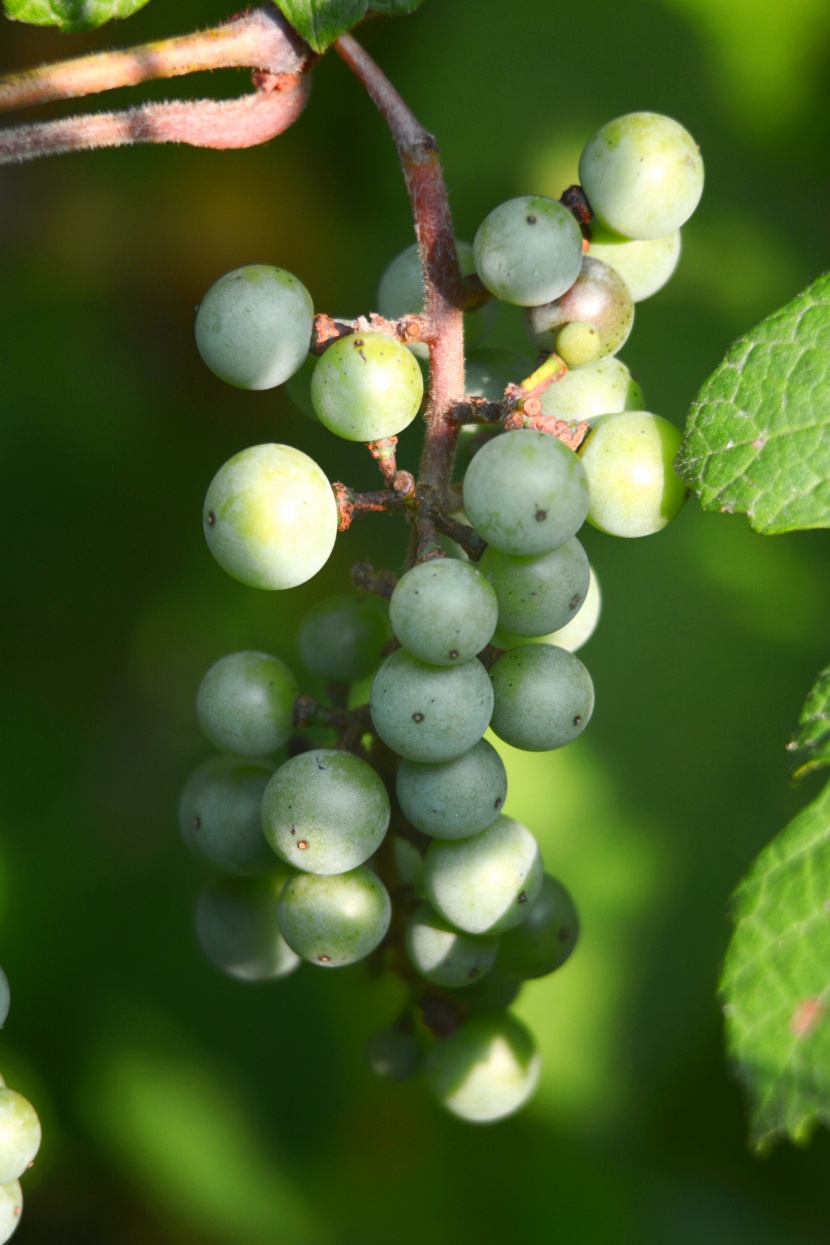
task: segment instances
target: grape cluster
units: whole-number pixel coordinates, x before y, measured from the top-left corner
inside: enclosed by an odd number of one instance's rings
[[[23,1095],[7,1087],[4,1079],[0,1075],[0,1245],[9,1240],[17,1228],[21,1216],[23,1202],[20,1178],[32,1164],[39,1150],[41,1139],[41,1126],[35,1109]],[[5,972],[0,967],[0,1029],[6,1023],[10,1005],[10,990]]]
[[[523,309],[529,341],[541,354],[535,366],[502,349],[468,353],[467,394],[457,421],[463,478],[435,520],[444,540],[420,542],[402,576],[371,572],[372,596],[339,596],[318,603],[299,625],[298,648],[306,668],[328,684],[328,704],[301,697],[295,676],[278,656],[257,652],[230,653],[208,669],[197,694],[197,716],[206,738],[221,751],[191,774],[180,799],[180,824],[185,841],[216,872],[197,901],[196,934],[208,958],[236,979],[259,981],[284,977],[304,962],[333,969],[370,957],[401,976],[410,993],[399,1018],[368,1041],[367,1060],[379,1077],[404,1078],[420,1072],[439,1102],[463,1119],[486,1122],[516,1111],[532,1094],[541,1066],[532,1034],[508,1009],[524,982],[557,971],[574,950],[580,921],[568,890],[546,870],[533,832],[506,812],[507,774],[494,740],[532,752],[562,748],[583,733],[594,711],[594,683],[575,651],[590,638],[599,616],[600,589],[577,534],[585,521],[619,537],[658,532],[680,509],[687,493],[671,466],[680,438],[672,423],[643,409],[642,390],[616,355],[632,329],[635,303],[659,290],[678,263],[679,229],[700,198],[703,175],[699,152],[687,132],[670,118],[639,112],[612,121],[590,138],[580,162],[581,186],[558,201],[534,194],[510,200],[486,216],[471,246],[457,242],[459,266],[477,292],[467,337],[480,333],[488,295]],[[310,295],[295,276],[258,264],[227,274],[210,289],[197,313],[196,342],[208,366],[231,384],[257,389],[289,382],[305,412],[342,439],[369,443],[391,487],[383,496],[418,523],[419,484],[394,466],[395,440],[421,411],[430,353],[417,338],[426,296],[416,247],[395,258],[381,280],[377,315],[319,334]],[[207,492],[202,519],[210,550],[228,573],[253,588],[290,588],[311,578],[327,560],[344,519],[342,485],[332,486],[310,457],[284,444],[243,449],[218,471]],[[355,704],[352,686],[372,677],[368,705]]]

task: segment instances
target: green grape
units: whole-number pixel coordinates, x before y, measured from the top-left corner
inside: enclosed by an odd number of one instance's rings
[[[488,1012],[504,1012],[517,998],[524,983],[520,978],[500,970],[498,956],[496,963],[483,977],[453,996],[468,1009],[469,1014],[476,1014]]]
[[[543,196],[523,196],[501,204],[486,217],[475,236],[473,247],[476,272],[487,289],[498,298],[508,303],[524,306],[534,306],[552,301],[569,289],[579,275],[583,255],[581,230],[572,214],[557,201]]]
[[[601,594],[597,578],[593,568],[589,568],[590,580],[582,607],[574,617],[560,629],[548,635],[532,638],[531,642],[550,644],[574,653],[585,644],[595,631],[601,611]],[[528,638],[497,629],[493,638],[493,644],[497,647],[509,649],[526,644]]]
[[[680,257],[681,247],[680,231],[676,230],[666,236],[646,240],[634,241],[604,229],[598,224],[592,224],[588,255],[604,262],[616,270],[626,283],[634,303],[645,300],[661,289],[673,275]]]
[[[372,1035],[366,1043],[365,1054],[367,1064],[372,1073],[378,1078],[399,1081],[410,1079],[418,1073],[421,1063],[421,1050],[416,1037],[411,1031],[396,1027],[389,1027],[381,1030]]]
[[[532,979],[548,975],[563,965],[575,948],[579,933],[579,919],[573,900],[561,882],[546,873],[543,880],[541,892],[524,922],[503,936],[499,953],[499,966],[502,970],[526,979]]]
[[[287,589],[308,581],[325,564],[333,548],[337,532],[338,514],[333,492],[323,472],[311,458],[293,447],[268,443],[243,450],[225,463],[211,482],[204,504],[204,532],[212,554],[227,573],[249,586],[266,589]]]
[[[41,1126],[35,1110],[24,1096],[4,1086],[0,1091],[0,1186],[16,1181],[32,1163],[38,1151],[41,1140]]]
[[[467,355],[465,361],[465,386],[466,394],[471,397],[482,397],[489,401],[496,402],[502,400],[508,384],[519,383],[534,371],[534,363],[525,359],[517,353],[502,349],[484,348]]]
[[[293,757],[278,769],[269,782],[262,801],[262,821],[265,837],[275,853],[287,863],[306,872],[324,875],[343,873],[362,864],[378,849],[386,833],[390,817],[390,803],[383,781],[369,764],[351,753],[330,749],[314,749]]]
[[[594,692],[590,675],[580,660],[570,653],[551,645],[526,644],[506,652],[491,668],[495,700],[491,728],[498,737],[514,747],[529,751],[546,751],[564,746],[580,735],[589,722],[594,706]]]
[[[612,356],[621,348],[629,336],[634,320],[633,302],[625,282],[615,269],[598,259],[585,255],[580,273],[574,284],[556,300],[525,310],[525,323],[530,341],[541,351],[556,351],[570,368],[593,363],[601,357]]]
[[[0,970],[0,1028],[4,1027],[10,1008],[10,990],[7,975],[1,967]]]
[[[311,672],[330,681],[347,684],[366,678],[376,669],[382,658],[382,651],[391,637],[387,606],[377,599],[336,596],[317,603],[299,625],[298,644],[302,661]]]
[[[401,648],[388,657],[375,676],[370,695],[371,716],[376,731],[383,741],[401,756],[413,761],[434,762],[450,760],[468,751],[483,736],[491,716],[493,701],[492,687],[482,664],[475,658],[451,668],[440,668],[423,663]]]
[[[428,764],[405,760],[399,766],[396,782],[398,803],[406,818],[418,829],[437,838],[448,839],[466,838],[483,830],[490,824],[503,806],[507,791],[507,776],[501,757],[488,741],[480,739],[469,751],[450,761]]]
[[[549,552],[568,541],[581,526],[588,511],[589,499],[587,480],[576,455],[558,439],[540,431],[525,429],[500,434],[482,448],[472,461],[466,473],[463,486],[464,506],[473,527],[488,543],[505,552],[518,556],[530,556]]]
[[[274,866],[273,858],[262,832],[260,811],[263,795],[273,771],[273,766],[264,762],[222,756],[213,758],[201,766],[191,775],[182,792],[179,805],[179,824],[185,841],[194,852],[222,871],[243,876],[261,873]]]
[[[397,835],[391,835],[390,839],[393,857],[398,877],[402,886],[409,887],[419,896],[423,893],[423,856],[413,843]]]
[[[518,558],[490,546],[485,551],[480,562],[481,569],[493,586],[498,600],[498,626],[518,635],[541,636],[556,630],[575,617],[585,600],[590,580],[590,569],[584,549],[575,536],[550,553],[530,557]]]
[[[494,936],[477,936],[460,932],[438,914],[427,904],[422,904],[412,915],[406,927],[405,942],[410,961],[419,973],[427,979],[441,986],[460,988],[469,985],[489,971],[495,961],[499,946],[499,938]]]
[[[425,1071],[427,1084],[438,1101],[453,1114],[466,1121],[484,1123],[503,1118],[517,1111],[531,1096],[539,1079],[541,1061],[531,1034],[525,1026],[509,1013],[475,1016],[464,1023],[449,1037],[436,1043],[427,1060]]]
[[[254,390],[268,389],[279,385],[297,372],[308,355],[313,326],[314,310],[312,300],[304,285],[292,274],[280,268],[262,264],[246,266],[225,274],[205,294],[197,313],[195,329],[197,347],[205,363],[220,378],[237,387]]]
[[[425,294],[419,249],[416,242],[397,255],[386,268],[379,283],[377,294],[377,310],[385,319],[396,320],[410,314],[423,313]],[[490,303],[464,315],[464,338],[468,346],[481,341],[492,328],[497,307]],[[456,250],[462,276],[469,276],[475,271],[472,246],[468,243],[456,240]],[[416,341],[408,345],[415,355],[425,359],[430,356],[426,343]]]
[[[11,1237],[19,1224],[23,1206],[22,1190],[19,1181],[15,1180],[0,1186],[0,1245],[4,1245]]]
[[[396,637],[407,651],[424,662],[438,666],[460,665],[481,651],[490,640],[496,625],[498,609],[495,592],[481,571],[471,563],[449,558],[439,558],[417,564],[404,574],[395,587],[390,603],[390,621]]]
[[[424,392],[423,378],[419,365],[407,348],[392,337],[371,333],[345,335],[331,344],[317,362],[311,385],[312,402],[320,422],[333,433],[347,440],[369,442],[397,435],[410,424],[418,412]]]
[[[301,367],[285,384],[285,391],[296,408],[308,419],[314,422],[319,423],[311,398],[310,386],[317,360],[314,355],[309,355]]]
[[[666,116],[649,112],[626,114],[609,122],[595,133],[586,145],[579,163],[580,182],[595,215],[606,228],[626,238],[640,240],[665,237],[683,225],[696,208],[702,193],[704,176],[703,164],[698,148],[690,134],[677,122]]]
[[[641,409],[643,401],[642,390],[624,364],[617,357],[609,356],[593,363],[567,372],[564,377],[544,390],[540,398],[544,415],[575,424],[585,420],[592,426],[605,415],[628,409]]]
[[[589,483],[591,501],[587,517],[593,526],[614,536],[639,537],[659,531],[679,513],[688,497],[688,489],[672,467],[682,439],[680,431],[667,420],[644,411],[628,411],[609,416],[593,429],[580,449],[579,455]]]
[[[260,757],[276,751],[286,743],[293,729],[292,711],[299,689],[293,674],[279,658],[260,652],[244,651],[227,655],[216,662],[206,673],[198,690],[196,707],[199,724],[206,737],[218,748],[242,756]]]
[[[349,872],[333,875],[298,874],[289,881],[280,895],[278,910],[280,928],[287,942],[302,959],[323,967],[334,968],[351,964],[368,956],[385,938],[391,918],[391,901],[383,884],[369,868],[362,866]]]
[[[424,883],[428,898],[435,909],[458,929],[474,934],[495,934],[503,932],[524,920],[541,889],[543,868],[538,844],[529,830],[516,820],[501,813],[485,830],[474,836],[454,841],[433,840],[425,857]]]
[[[197,901],[195,917],[197,938],[205,955],[220,970],[237,980],[257,982],[282,978],[293,972],[300,964],[300,959],[282,937],[277,918],[277,900],[286,880],[286,874],[272,874],[256,878],[217,878],[210,881],[203,889]]]

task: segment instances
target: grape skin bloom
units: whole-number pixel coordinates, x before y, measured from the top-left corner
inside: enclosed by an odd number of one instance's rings
[[[262,798],[273,771],[272,765],[257,760],[223,756],[212,758],[193,773],[183,789],[179,806],[179,821],[183,837],[191,850],[220,870],[242,876],[252,876],[273,867],[273,858],[262,833],[260,813]]]
[[[216,747],[240,756],[260,757],[276,751],[284,745],[292,731],[292,709],[299,691],[297,683],[289,668],[278,658],[262,652],[244,651],[226,655],[211,666],[203,678],[197,693],[197,717],[204,734]]]
[[[572,214],[557,201],[543,196],[522,196],[498,205],[483,221],[476,234],[473,245],[476,272],[487,289],[502,301],[521,306],[534,306],[554,300],[571,287],[579,275],[583,255],[581,231]]]
[[[564,377],[543,391],[541,401],[543,414],[574,424],[584,421],[593,427],[605,415],[628,409],[642,409],[644,394],[627,367],[616,356],[609,356],[594,363],[567,372]]]
[[[305,287],[294,275],[281,268],[265,265],[249,265],[225,274],[207,291],[198,310],[195,326],[196,343],[203,360],[214,373],[229,384],[249,390],[269,389],[281,384],[299,370],[308,355],[313,326],[314,311],[312,299]]]
[[[519,635],[538,636],[549,634],[563,626],[576,616],[585,599],[590,581],[590,569],[585,551],[575,536],[549,553],[530,558],[517,558],[489,546],[480,560],[481,569],[493,585],[498,600],[500,628]]]
[[[423,378],[420,367],[410,351],[394,338],[375,333],[360,333],[341,337],[328,347],[317,363],[311,382],[311,399],[320,422],[333,433],[347,440],[369,442],[396,435],[408,427],[417,414],[423,397]]]
[[[272,874],[266,877],[253,879],[215,878],[205,886],[197,901],[195,916],[197,938],[204,953],[214,965],[229,976],[240,981],[257,982],[280,979],[292,973],[300,964],[300,959],[282,937],[277,918],[277,898],[286,880],[285,874]]]
[[[449,558],[429,560],[416,565],[404,574],[396,586],[390,602],[390,622],[397,639],[414,656],[427,663],[440,666],[458,665],[478,654],[490,640],[496,625],[498,610],[496,594],[484,574],[475,565]]]
[[[585,729],[593,712],[594,692],[590,675],[581,661],[571,653],[551,645],[526,644],[504,653],[494,664],[490,673],[494,689],[495,701],[491,729],[500,739],[514,747],[527,751],[547,751],[567,745]]]
[[[438,985],[454,988],[467,987],[487,973],[495,961],[499,948],[499,938],[492,936],[476,936],[460,932],[438,914],[427,904],[422,904],[415,912],[408,923],[405,936],[407,951],[412,964],[422,976]]]
[[[328,560],[334,546],[339,516],[331,486],[319,466],[307,455],[291,446],[267,444],[245,449],[227,461],[212,480],[205,499],[203,525],[208,546],[224,571],[246,585],[264,589],[287,589],[303,583],[314,576]]]
[[[305,873],[296,875],[285,886],[278,903],[278,919],[284,939],[302,959],[325,968],[345,966],[368,956],[385,937],[391,918],[391,901],[383,884],[369,868],[361,866],[349,872],[325,876]]]
[[[636,241],[625,238],[607,231],[597,224],[592,224],[588,256],[601,260],[616,270],[626,283],[634,303],[644,301],[662,288],[672,276],[679,261],[681,250],[681,235],[679,229],[664,237]]]
[[[370,707],[373,724],[378,734],[392,750],[409,760],[430,763],[450,760],[470,750],[486,731],[493,707],[493,691],[486,671],[476,657],[458,666],[438,668],[422,662],[401,648],[388,657],[375,676],[370,695]]]
[[[473,1017],[461,1025],[451,1036],[436,1043],[428,1058],[425,1070],[427,1084],[438,1101],[453,1114],[468,1122],[483,1123],[503,1118],[517,1111],[531,1096],[539,1079],[541,1062],[534,1040],[527,1028],[509,1013]]]
[[[397,772],[396,787],[398,801],[403,812],[412,825],[435,838],[450,839],[466,838],[486,828],[503,807],[507,792],[507,778],[504,764],[495,748],[485,739],[480,739],[470,751],[452,760],[431,764],[402,760]]]
[[[673,461],[680,447],[682,436],[675,426],[661,417],[642,411],[629,411],[606,417],[590,434],[579,451],[589,484],[591,500],[587,518],[592,525],[602,531],[621,537],[639,537],[655,533],[667,525],[681,510],[688,496],[688,489],[673,468]]]

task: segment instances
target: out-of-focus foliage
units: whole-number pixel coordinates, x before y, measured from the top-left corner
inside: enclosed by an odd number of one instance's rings
[[[795,778],[801,778],[813,771],[830,765],[830,666],[820,673],[804,704],[794,736],[788,745],[788,750],[795,754],[796,766],[794,773]]]
[[[146,4],[149,0],[3,0],[4,13],[11,19],[41,26],[54,26],[65,32],[81,32],[96,28],[111,20],[130,16]]]

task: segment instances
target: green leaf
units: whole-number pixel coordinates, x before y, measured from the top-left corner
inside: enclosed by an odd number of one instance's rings
[[[830,526],[830,274],[826,274],[733,345],[722,363],[705,383],[691,409],[687,429],[676,466],[684,479],[699,493],[703,509],[746,513],[754,530],[766,533]]]
[[[758,1149],[766,1149],[784,1135],[800,1144],[807,1141],[818,1123],[830,1125],[830,783],[819,797],[796,817],[759,856],[733,897],[735,929],[726,957],[721,984],[729,1052],[748,1091],[752,1107],[751,1138]]]
[[[58,26],[62,31],[71,33],[85,31],[96,28],[113,19],[122,19],[130,16],[145,5],[149,0],[3,0],[3,10],[10,19],[42,26]]]
[[[411,14],[422,4],[424,0],[369,0],[371,12],[381,14],[394,16]]]
[[[793,777],[799,779],[813,771],[830,765],[830,666],[820,673],[803,707],[797,728],[787,750],[797,754]]]
[[[315,52],[322,53],[342,34],[347,33],[363,19],[368,9],[368,0],[276,0],[277,6],[289,22]]]

